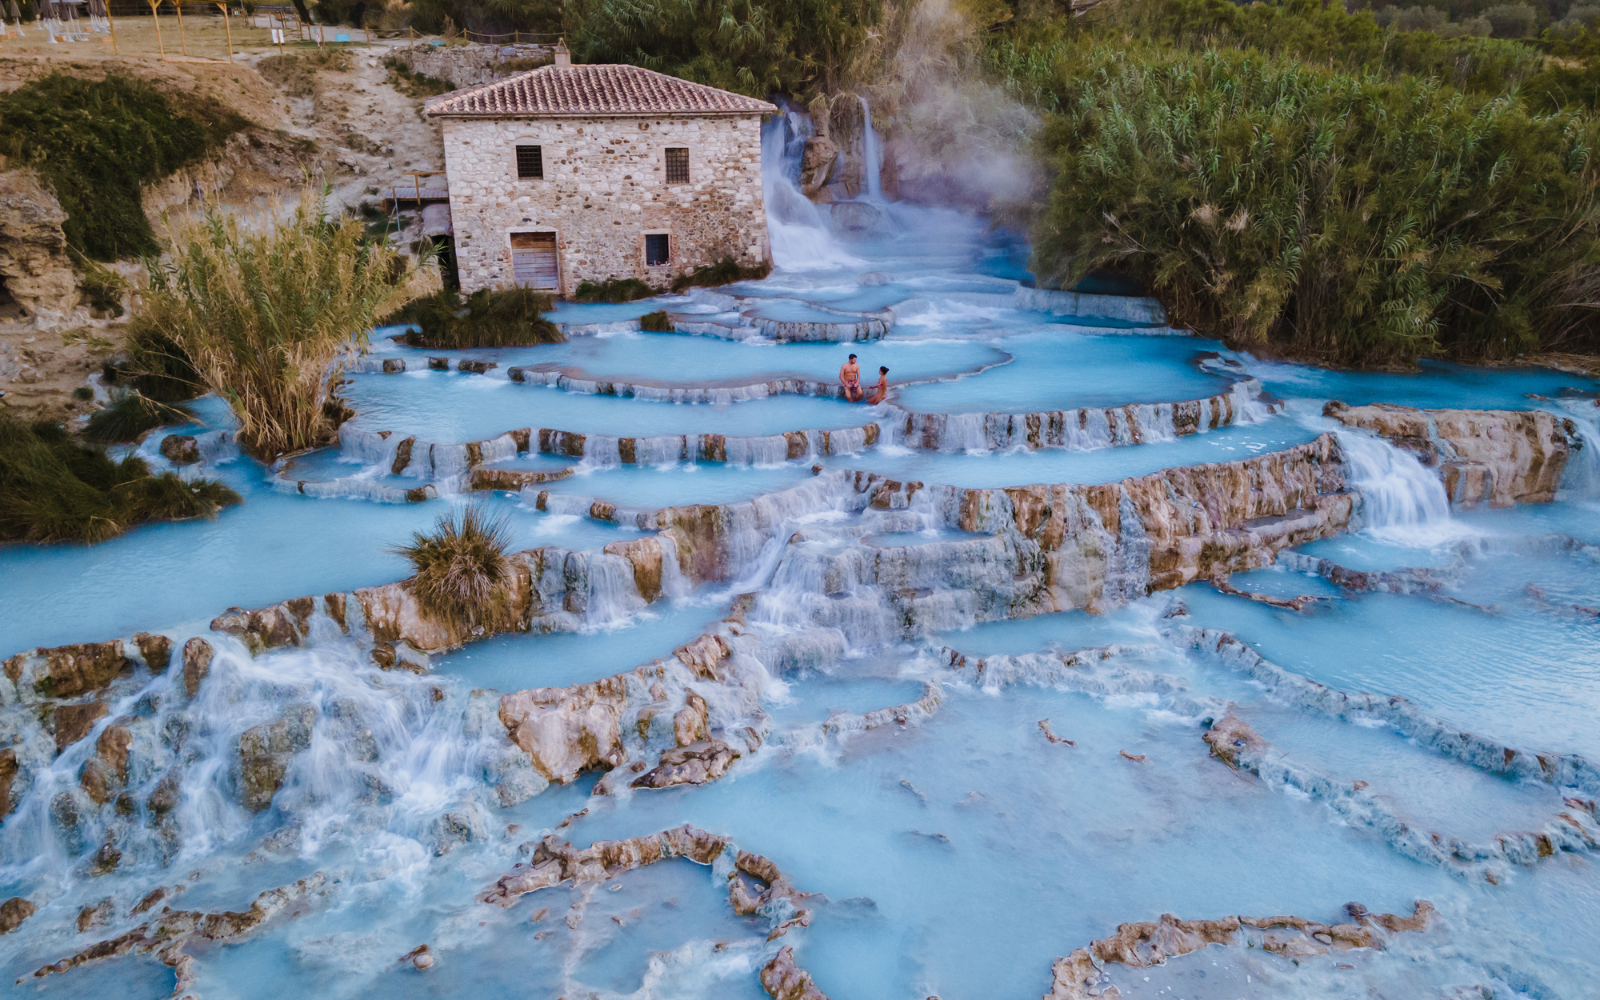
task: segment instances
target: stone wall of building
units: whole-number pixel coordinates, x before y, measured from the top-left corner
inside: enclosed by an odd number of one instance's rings
[[[442,124],[458,265],[463,291],[512,285],[510,236],[511,232],[556,232],[563,294],[571,295],[580,282],[634,277],[663,289],[680,273],[730,257],[747,267],[769,260],[770,252],[761,183],[760,117],[752,116],[645,118],[633,117],[499,120],[443,119]],[[518,179],[515,146],[542,146],[544,179]],[[671,236],[671,260],[665,266],[645,266],[645,234],[665,232]],[[689,184],[666,184],[666,148],[689,149]]]

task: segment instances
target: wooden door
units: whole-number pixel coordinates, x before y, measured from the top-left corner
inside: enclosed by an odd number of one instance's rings
[[[514,280],[517,285],[538,289],[554,291],[559,289],[559,275],[556,234],[549,232],[512,233],[510,237]]]

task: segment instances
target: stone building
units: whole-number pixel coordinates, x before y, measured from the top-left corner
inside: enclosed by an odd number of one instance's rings
[[[770,252],[761,181],[761,118],[778,110],[765,102],[628,65],[574,65],[559,46],[555,64],[429,100],[425,113],[441,123],[457,266],[463,292],[522,284],[570,296],[581,282],[635,277],[659,289],[684,272],[729,258],[746,267],[769,261]]]

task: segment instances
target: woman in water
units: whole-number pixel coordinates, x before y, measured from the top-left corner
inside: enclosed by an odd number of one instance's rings
[[[880,377],[875,387],[874,393],[868,401],[868,405],[876,405],[882,403],[886,398],[888,391],[887,375],[889,370],[887,367],[880,366]]]

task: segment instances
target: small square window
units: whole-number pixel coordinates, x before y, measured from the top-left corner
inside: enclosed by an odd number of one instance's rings
[[[668,264],[670,260],[670,238],[668,234],[646,234],[645,241],[646,262],[648,266],[658,266]]]
[[[689,152],[687,148],[666,148],[666,184],[689,184]]]
[[[525,179],[539,179],[543,178],[542,155],[542,147],[535,145],[516,145],[517,177]]]

